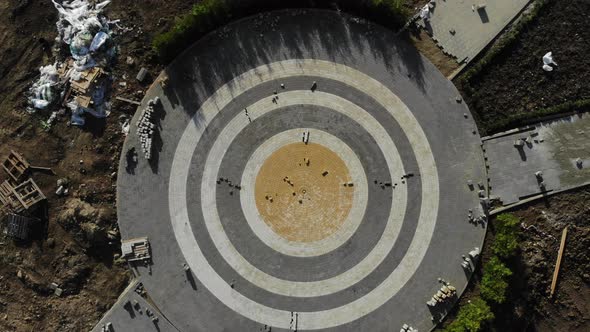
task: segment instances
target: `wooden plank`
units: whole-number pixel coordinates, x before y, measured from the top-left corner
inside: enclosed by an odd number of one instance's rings
[[[11,149],[11,152],[7,158],[4,162],[2,166],[9,175],[13,180],[13,181],[18,183],[23,177],[28,170],[30,165],[23,156]]]
[[[132,100],[122,97],[117,96],[116,99],[120,101],[126,102],[131,104],[140,105],[141,105],[141,103],[137,101]]]
[[[551,286],[550,297],[553,297],[556,288],[559,272],[562,259],[565,247],[566,240],[567,236],[568,227],[565,227],[562,233],[561,242],[559,251],[553,276],[553,278]]]
[[[53,169],[49,167],[33,166],[31,165],[29,168],[32,170],[36,171],[40,171],[50,173],[54,175],[56,175],[56,173],[52,170]]]

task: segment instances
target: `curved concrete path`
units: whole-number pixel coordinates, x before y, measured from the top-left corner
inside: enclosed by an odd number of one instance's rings
[[[147,162],[140,155],[138,165],[128,164],[127,150],[140,148],[133,129],[125,144],[118,180],[118,217],[123,238],[148,236],[152,249],[152,265],[136,270],[152,301],[176,329],[183,331],[265,331],[311,330],[332,331],[391,331],[406,323],[422,331],[433,328],[432,316],[444,315],[452,304],[431,313],[425,302],[441,287],[436,278],[442,277],[462,291],[470,275],[461,268],[461,256],[482,243],[486,228],[467,223],[468,209],[480,214],[478,192],[466,186],[469,179],[476,183],[485,179],[480,137],[465,105],[456,101],[458,90],[414,50],[383,28],[333,12],[294,10],[264,14],[275,23],[271,26],[259,25],[260,17],[242,20],[206,37],[180,56],[156,81],[167,78],[165,89],[158,82],[149,90],[142,105],[157,95],[161,101],[153,161]],[[315,246],[280,240],[261,220],[252,197],[255,174],[268,154],[291,142],[305,130],[311,131],[310,140],[329,148],[345,161],[357,186],[349,220],[335,236]],[[241,185],[241,190],[231,189],[217,181],[221,176]],[[182,267],[186,262],[192,270],[187,275]]]

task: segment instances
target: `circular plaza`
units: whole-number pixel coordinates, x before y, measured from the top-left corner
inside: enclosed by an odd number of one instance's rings
[[[155,99],[156,122],[149,161],[139,152],[136,165],[130,166],[129,152],[143,149],[133,126],[124,146],[118,181],[118,218],[123,239],[148,237],[151,250],[151,263],[134,267],[152,302],[175,328],[184,331],[394,331],[406,324],[425,332],[450,310],[472,274],[462,266],[462,256],[481,246],[486,226],[470,223],[468,216],[483,215],[478,189],[467,184],[485,181],[481,140],[471,115],[452,83],[414,49],[385,28],[337,12],[317,10],[289,10],[240,20],[202,39],[177,58],[157,79],[148,91],[140,109]],[[441,288],[441,280],[457,289],[458,294],[439,306],[426,305]],[[131,125],[138,123],[140,111]],[[258,24],[263,19],[273,24]]]

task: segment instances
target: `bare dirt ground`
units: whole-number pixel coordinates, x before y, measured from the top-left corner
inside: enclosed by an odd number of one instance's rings
[[[460,67],[456,60],[449,56],[445,55],[428,34],[422,30],[413,29],[405,34],[405,35],[417,49],[437,67],[446,78]]]
[[[590,331],[590,251],[590,203],[590,187],[554,197],[519,210],[515,213],[526,225],[523,229],[521,247],[524,281],[522,285],[522,298],[526,300],[526,308],[532,318],[529,324],[539,331]],[[563,228],[568,226],[568,236],[556,291],[555,298],[549,301],[550,287]]]
[[[119,122],[120,115],[131,116],[135,111],[135,106],[113,100],[112,114],[104,121],[93,119],[83,128],[68,126],[69,116],[62,116],[48,133],[41,128],[40,121],[48,119],[50,113],[41,111],[34,115],[26,113],[26,91],[38,74],[38,67],[54,62],[50,49],[43,49],[40,37],[52,43],[57,34],[56,30],[57,12],[50,0],[8,0],[0,2],[0,98],[0,158],[5,158],[11,149],[21,153],[31,164],[51,167],[57,176],[35,173],[33,177],[48,198],[48,219],[46,228],[39,231],[30,243],[16,243],[0,234],[0,331],[85,331],[90,329],[117,298],[126,285],[130,276],[126,268],[115,260],[119,247],[115,202],[116,171],[123,139]],[[113,73],[115,94],[140,101],[146,87],[135,82],[134,78],[141,65],[147,67],[152,74],[162,70],[149,54],[150,42],[156,31],[168,27],[176,14],[185,12],[192,5],[191,1],[154,1],[129,2],[120,0],[108,5],[106,15],[112,19],[121,19],[126,31],[118,31],[117,42],[120,46],[119,63]],[[70,192],[66,197],[55,196],[56,180],[68,177]],[[65,290],[60,297],[55,296],[49,285],[55,282]],[[135,65],[126,64],[127,55],[135,59]],[[124,89],[117,84],[122,81],[129,83]],[[0,172],[0,181],[6,180],[6,173]]]
[[[506,303],[500,306],[492,307],[496,317],[492,323],[484,330],[491,331],[552,331],[559,332],[563,331],[580,332],[590,330],[590,253],[588,249],[590,245],[590,204],[587,203],[590,197],[589,187],[558,195],[523,207],[513,212],[521,221],[520,249],[518,255],[508,263],[513,272]],[[555,295],[553,299],[549,299],[551,283],[561,238],[562,230],[568,225],[568,236]],[[479,294],[479,285],[482,275],[481,263],[468,288],[459,301],[461,306]],[[492,255],[490,245],[485,245],[482,254],[482,262],[487,261]],[[456,313],[456,307],[441,327],[448,325]],[[486,237],[485,244],[493,242],[494,235],[491,230]]]
[[[569,1],[549,0],[548,4],[544,7],[533,22],[519,37],[516,43],[506,48],[478,75],[471,79],[471,89],[459,87],[485,134],[491,134],[509,128],[496,126],[496,122],[515,114],[530,113],[540,109],[547,108],[568,102],[590,98],[590,87],[583,83],[590,80],[590,41],[590,25],[587,14],[590,10],[590,2],[586,0],[573,0]],[[553,72],[542,71],[542,58],[544,54],[551,51],[558,65]],[[520,125],[512,122],[509,126]]]

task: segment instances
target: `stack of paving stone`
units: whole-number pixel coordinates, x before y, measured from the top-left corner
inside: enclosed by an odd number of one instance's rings
[[[146,160],[150,160],[152,155],[152,146],[153,136],[156,129],[153,116],[155,111],[154,106],[159,102],[159,98],[155,97],[154,99],[148,101],[147,107],[143,109],[137,124],[137,133],[141,146],[143,152]]]
[[[440,290],[435,294],[433,296],[427,303],[428,306],[433,307],[440,303],[443,303],[456,295],[456,288],[448,283],[444,283]]]
[[[479,257],[480,253],[480,248],[476,247],[468,253],[469,257],[466,257],[464,254],[462,257],[463,261],[460,265],[465,269],[470,271],[475,268],[477,258]]]
[[[418,332],[418,330],[406,324],[404,324],[400,330],[400,332]]]

